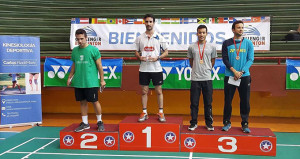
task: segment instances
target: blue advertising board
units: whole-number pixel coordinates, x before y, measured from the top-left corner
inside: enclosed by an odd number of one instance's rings
[[[22,124],[31,123],[41,123],[42,119],[41,102],[41,86],[40,63],[40,37],[16,36],[0,36],[0,101],[1,111],[0,126]]]

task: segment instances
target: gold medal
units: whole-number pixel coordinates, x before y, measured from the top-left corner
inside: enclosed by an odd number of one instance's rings
[[[203,60],[200,60],[200,64],[203,64],[204,63]]]
[[[236,56],[236,60],[239,60],[241,58],[238,56]]]

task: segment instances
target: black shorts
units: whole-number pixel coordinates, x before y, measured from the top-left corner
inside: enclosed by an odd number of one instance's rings
[[[90,102],[94,102],[98,101],[98,92],[99,88],[98,87],[95,87],[91,88],[75,88],[75,95],[76,101],[88,100],[86,101]]]
[[[150,81],[151,79],[154,86],[162,85],[163,83],[163,73],[161,72],[139,72],[139,84],[142,85],[149,85]]]

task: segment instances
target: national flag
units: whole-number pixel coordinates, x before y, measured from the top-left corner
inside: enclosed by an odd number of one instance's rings
[[[107,20],[107,18],[97,18],[97,24],[106,24]]]
[[[218,23],[225,23],[224,20],[224,18],[223,17],[219,17],[218,19]]]
[[[97,24],[106,24],[107,22],[107,18],[97,18]]]
[[[71,24],[80,24],[80,18],[72,18],[71,20]]]
[[[252,23],[261,22],[261,17],[251,17],[251,21]]]
[[[170,18],[161,18],[161,24],[170,24],[171,20]]]
[[[171,23],[172,24],[180,24],[180,18],[172,18],[170,19]]]
[[[127,19],[127,23],[124,24],[134,24],[134,19]]]
[[[233,17],[229,17],[229,23],[234,23],[234,18]]]
[[[134,22],[134,24],[144,24],[144,20],[142,19],[135,19]]]
[[[89,24],[89,18],[80,18],[80,24]]]
[[[235,17],[235,21],[240,20],[244,22],[245,23],[250,23],[251,21],[251,17]]]
[[[95,18],[90,18],[90,24],[97,24],[97,19]]]
[[[189,24],[193,23],[197,23],[197,18],[188,18],[188,22]]]
[[[188,24],[188,18],[180,18],[180,24]]]
[[[218,18],[210,18],[209,22],[212,24],[214,24],[218,23]]]
[[[262,16],[261,19],[262,22],[270,22],[270,17],[268,17]]]
[[[111,18],[107,18],[107,24],[116,24],[116,19]]]
[[[116,24],[125,24],[125,19],[117,19],[116,22]]]
[[[224,18],[223,22],[225,23],[229,23],[229,17],[224,17],[223,20]]]
[[[208,18],[197,18],[197,23],[200,24],[205,24],[209,22]]]

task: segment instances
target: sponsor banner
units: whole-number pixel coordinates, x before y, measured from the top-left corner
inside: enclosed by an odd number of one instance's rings
[[[41,102],[41,91],[40,58],[40,41],[39,37],[15,36],[0,36],[0,102],[1,111],[0,125],[10,125],[31,123],[41,123],[42,119]]]
[[[70,70],[71,72],[71,67],[73,63],[71,60],[59,59],[51,58],[47,58],[44,65],[44,86],[61,86],[66,87],[67,85],[67,80],[69,76]],[[104,74],[104,78],[106,82],[106,87],[121,87],[122,75],[122,67],[123,59],[121,58],[119,59],[102,59],[102,63]],[[98,75],[98,76],[100,80],[100,75]]]
[[[207,18],[166,18],[156,19],[155,30],[161,34],[169,43],[169,50],[180,50],[184,51],[187,50],[189,45],[197,41],[196,28],[201,24],[205,24],[208,29],[207,41],[210,43],[216,44],[217,50],[221,50],[222,43],[225,40],[233,37],[232,28],[232,23],[237,20],[242,20],[244,23],[244,37],[252,41],[254,45],[254,50],[270,50],[270,17],[263,16],[261,17],[229,17]],[[88,35],[88,43],[96,47],[100,50],[135,50],[134,41],[139,35],[145,32],[145,27],[143,19],[94,18],[72,18],[71,22],[70,45],[72,50],[77,44],[75,37],[75,31],[78,29],[85,29]]]
[[[286,71],[286,89],[300,89],[300,60],[294,60],[286,59],[287,70]]]
[[[192,70],[189,64],[189,60],[187,59],[188,60],[168,61],[161,61],[161,64],[163,68],[163,74],[164,84],[161,86],[166,89],[190,89],[191,73]],[[225,66],[223,63],[222,59],[216,59],[214,67],[212,70],[213,89],[224,89]],[[151,86],[149,87],[154,88],[152,84]]]

